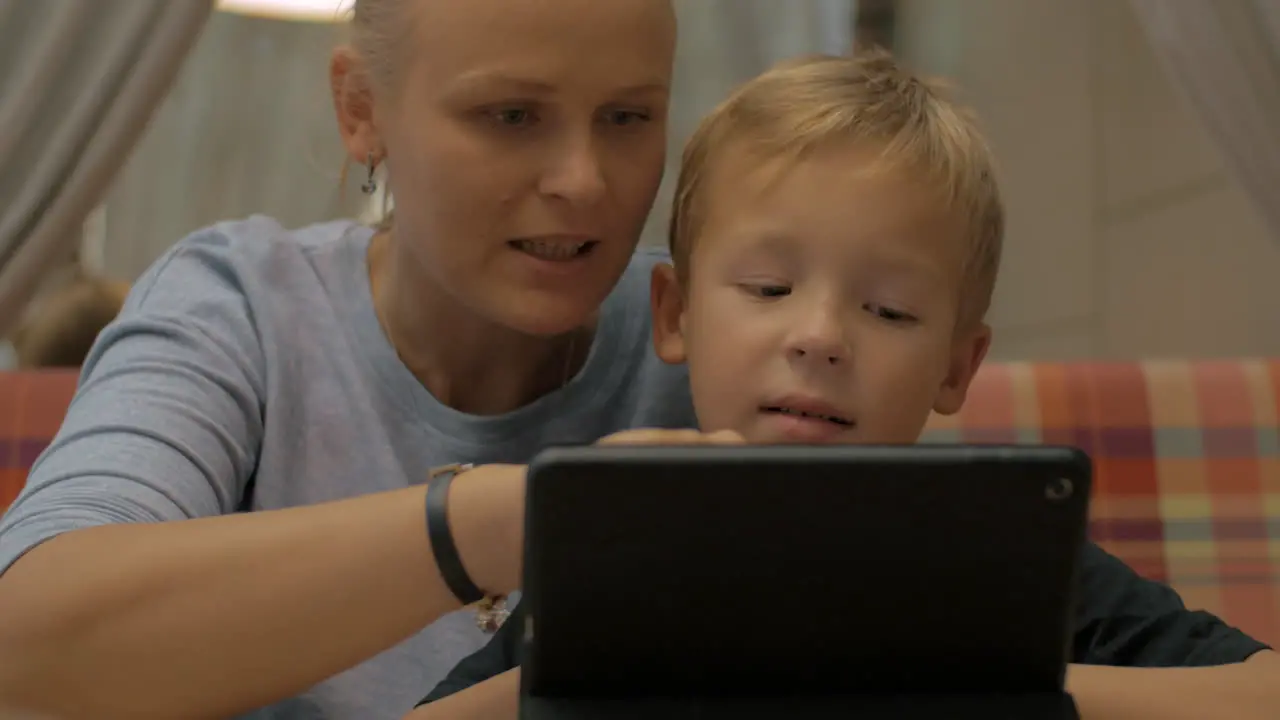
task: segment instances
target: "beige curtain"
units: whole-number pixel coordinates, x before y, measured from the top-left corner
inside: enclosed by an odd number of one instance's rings
[[[1274,238],[1280,243],[1280,0],[1130,0],[1155,51],[1176,88],[1181,92],[1222,154],[1230,171],[1268,223]]]
[[[213,0],[0,0],[0,323],[0,338],[9,332],[45,272],[75,252],[83,222],[99,202],[165,94],[212,11]]]
[[[330,53],[347,35],[341,24],[297,21],[215,12],[151,123],[105,198],[105,268],[114,278],[133,279],[187,233],[217,222],[262,212],[291,227],[355,215],[365,197],[359,192],[363,171],[353,167],[345,184],[341,180],[345,154],[335,119],[327,76]]]

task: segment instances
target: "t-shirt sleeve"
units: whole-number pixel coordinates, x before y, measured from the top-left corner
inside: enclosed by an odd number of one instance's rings
[[[235,512],[256,464],[263,427],[263,355],[247,298],[228,249],[231,241],[215,228],[197,233],[178,244],[137,281],[119,317],[101,333],[82,368],[79,385],[58,434],[33,465],[25,487],[0,522],[0,574],[36,545],[68,531],[107,524],[169,521]]]
[[[418,706],[427,704],[469,688],[519,666],[520,634],[519,628],[523,625],[523,614],[521,605],[517,604],[511,615],[490,640],[486,646],[464,659],[456,666],[419,702]]]
[[[1207,612],[1187,609],[1175,590],[1164,584],[1143,578],[1117,558],[1090,542],[1083,549],[1072,662],[1099,665],[1149,667],[1209,666],[1237,663],[1268,647]]]

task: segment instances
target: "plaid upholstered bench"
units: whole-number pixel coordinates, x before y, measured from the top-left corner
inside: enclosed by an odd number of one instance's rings
[[[1280,360],[1189,363],[1041,364],[991,364],[982,369],[960,416],[933,419],[924,439],[937,442],[1070,444],[1084,449],[1094,457],[1096,470],[1091,532],[1097,541],[1146,576],[1169,582],[1191,606],[1210,610],[1266,642],[1280,644]],[[0,373],[0,511],[16,496],[34,459],[54,435],[75,389],[75,373]]]
[[[40,452],[44,450],[59,428],[76,388],[78,374],[72,371],[51,370],[10,373],[0,372],[0,512],[4,511],[13,501],[25,482],[29,469]]]
[[[933,419],[924,439],[939,442],[1069,444],[1085,449],[1095,461],[1095,479],[1090,532],[1095,541],[1146,576],[1164,581],[1176,588],[1190,607],[1207,609],[1269,644],[1280,644],[1280,361],[1241,360],[1212,362],[993,364],[980,371],[961,415]]]

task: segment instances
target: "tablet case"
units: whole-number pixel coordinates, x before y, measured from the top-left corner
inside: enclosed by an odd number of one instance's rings
[[[1078,551],[1084,542],[1091,474],[1089,458],[1075,449],[1031,446],[649,447],[594,446],[546,450],[530,467],[527,504],[525,570],[526,648],[522,682],[525,716],[587,702],[622,707],[664,698],[706,711],[726,703],[825,702],[865,704],[945,696],[1034,699],[1059,706],[1069,646]],[[661,716],[681,716],[670,707]]]

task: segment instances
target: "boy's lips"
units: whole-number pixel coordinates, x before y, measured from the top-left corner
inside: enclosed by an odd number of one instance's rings
[[[767,419],[771,435],[776,435],[778,441],[791,443],[818,444],[837,442],[857,426],[850,414],[816,398],[791,396],[767,402],[760,406],[760,411]]]
[[[842,427],[851,428],[856,424],[851,415],[828,403],[817,398],[793,395],[764,403],[760,407],[761,412],[805,418],[824,421]]]

